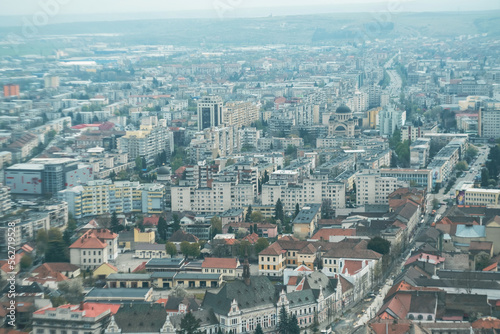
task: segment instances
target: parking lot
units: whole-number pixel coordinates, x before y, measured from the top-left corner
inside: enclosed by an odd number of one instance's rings
[[[117,258],[112,264],[117,267],[118,271],[121,272],[128,273],[130,268],[130,272],[132,272],[138,266],[143,262],[147,261],[147,259],[137,259],[133,258],[133,252],[129,252],[125,253],[120,253]]]

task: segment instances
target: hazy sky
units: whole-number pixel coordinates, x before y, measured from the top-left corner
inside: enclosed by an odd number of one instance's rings
[[[34,15],[44,8],[45,4],[53,4],[48,6],[46,12],[54,11],[54,15],[81,14],[88,14],[162,12],[173,12],[191,10],[201,11],[228,10],[244,12],[248,8],[266,8],[275,7],[288,8],[294,7],[327,6],[331,8],[336,5],[348,8],[355,8],[354,11],[362,11],[362,4],[399,7],[403,12],[407,6],[407,11],[418,11],[449,10],[475,10],[485,10],[500,9],[500,0],[457,0],[453,1],[449,0],[186,0],[182,1],[176,0],[22,0],[18,1],[0,0],[0,15]],[[279,15],[279,8],[274,8],[272,11]],[[56,3],[56,8],[52,5]]]

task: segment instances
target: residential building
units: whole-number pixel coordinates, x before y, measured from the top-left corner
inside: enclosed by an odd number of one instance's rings
[[[321,216],[321,204],[309,204],[301,209],[297,216],[294,219],[292,223],[293,225],[293,231],[294,235],[300,239],[309,238],[316,232],[318,220]]]
[[[20,95],[19,85],[15,84],[7,84],[3,86],[3,93],[5,98],[12,97],[19,97]]]
[[[148,161],[154,160],[158,155],[165,151],[166,152],[171,153],[171,148],[169,145],[169,141],[168,128],[160,126],[142,125],[139,131],[127,131],[126,134],[118,139],[118,148],[120,152],[128,153],[129,159],[134,159],[138,157],[144,157]]]
[[[11,209],[12,205],[10,192],[10,188],[6,186],[3,186],[0,182],[0,215],[4,215]]]
[[[75,218],[105,214],[112,212],[121,213],[141,212],[148,214],[158,214],[162,213],[165,205],[165,186],[159,183],[147,184],[140,184],[139,182],[121,181],[113,182],[109,180],[88,181],[86,185],[69,188],[58,192],[59,199],[68,203],[68,210],[72,213]]]
[[[392,135],[396,129],[401,129],[404,124],[405,124],[406,120],[406,111],[402,110],[398,110],[391,106],[383,109],[378,113],[377,118],[377,128],[379,131],[380,135],[385,136],[392,136]]]
[[[227,102],[223,108],[222,115],[222,122],[229,126],[233,126],[238,129],[244,126],[250,126],[252,122],[256,122],[259,118],[260,104],[257,104],[250,102],[237,101],[239,102]],[[200,103],[204,103],[200,108],[207,108],[205,100],[204,102],[199,102],[199,109],[200,107]],[[214,105],[214,113],[215,111],[215,104],[213,101]]]
[[[388,195],[393,192],[396,188],[397,179],[393,177],[381,177],[381,170],[363,170],[356,175],[356,204],[359,206],[369,204],[388,204]]]
[[[101,334],[107,326],[111,319],[112,314],[116,313],[120,305],[118,304],[113,304],[91,303],[87,302],[79,305],[74,305],[68,304],[57,307],[53,307],[49,306],[41,308],[33,313],[33,333],[40,334],[49,334],[58,332],[62,333],[83,334]]]
[[[480,137],[491,138],[500,138],[500,108],[491,108],[483,107],[485,108],[480,108],[479,112],[478,121],[478,133]]]

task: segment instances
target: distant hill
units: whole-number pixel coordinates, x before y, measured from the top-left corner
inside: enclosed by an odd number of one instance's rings
[[[422,37],[450,37],[460,35],[488,33],[489,37],[500,37],[500,11],[472,12],[397,13],[391,14],[384,11],[367,13],[344,13],[317,15],[278,16],[257,18],[189,19],[167,19],[100,22],[83,22],[54,24],[41,27],[34,38],[38,40],[40,36],[55,35],[94,34],[114,33],[123,35],[119,42],[126,44],[169,44],[190,46],[203,44],[208,45],[262,45],[275,43],[284,44],[319,45],[342,40],[355,41],[372,40],[376,38],[395,38],[403,36]],[[22,27],[0,27],[0,35],[14,34],[22,37]],[[102,37],[102,41],[111,40],[116,41],[116,37]],[[59,39],[52,43],[61,42]]]

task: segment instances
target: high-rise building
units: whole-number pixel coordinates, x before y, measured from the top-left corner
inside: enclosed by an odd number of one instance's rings
[[[48,75],[44,76],[44,84],[45,88],[58,88],[60,83],[59,76],[51,75]]]
[[[223,102],[220,96],[206,96],[202,98],[198,101],[197,109],[198,115],[198,130],[201,130],[212,127],[216,127],[223,123]]]
[[[356,175],[356,204],[359,206],[369,204],[388,204],[388,195],[396,190],[397,179],[394,177],[382,177],[380,170],[364,170]]]
[[[406,111],[395,109],[391,106],[380,111],[377,117],[377,128],[380,132],[380,135],[385,136],[392,136],[392,135],[396,129],[401,129],[404,124],[405,124],[406,120]]]
[[[9,97],[14,96],[18,97],[20,94],[19,85],[13,84],[6,84],[8,85],[4,85],[3,89],[4,95],[4,97]]]
[[[478,130],[479,136],[487,138],[500,138],[500,108],[489,108],[485,107],[480,109],[478,119]]]
[[[141,130],[135,131],[127,131],[126,135],[118,139],[118,147],[121,152],[128,153],[130,159],[134,159],[138,157],[143,157],[147,160],[153,159],[164,151],[170,153],[171,151],[172,138],[168,134],[168,130],[166,127],[156,126],[156,127],[141,125]]]

